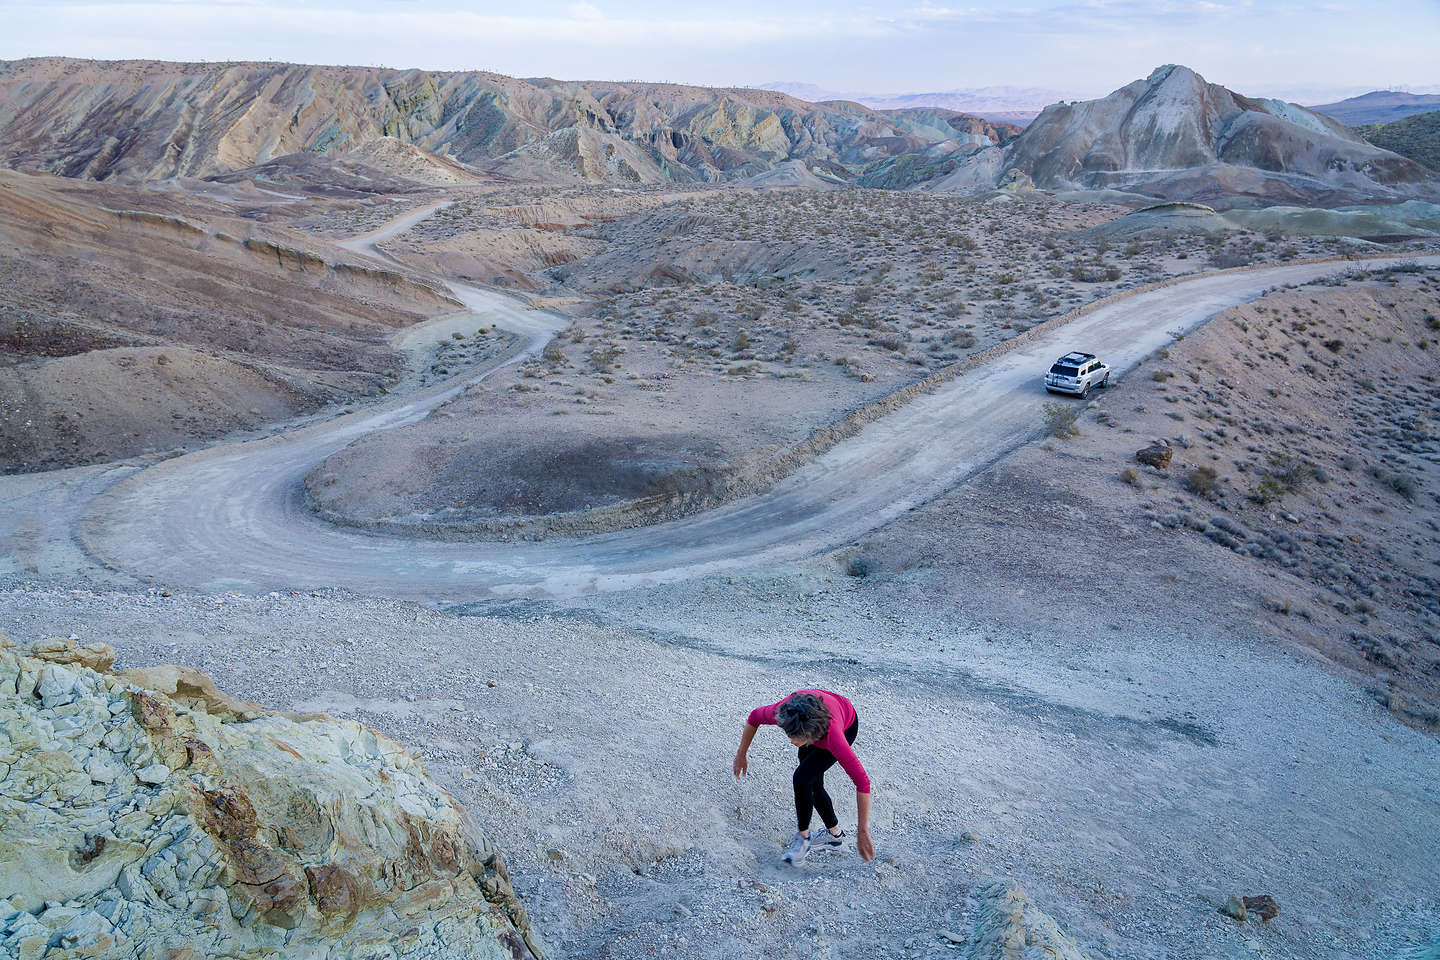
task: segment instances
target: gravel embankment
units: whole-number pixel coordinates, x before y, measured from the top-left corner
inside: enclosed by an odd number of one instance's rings
[[[1080,631],[1041,612],[1008,623],[937,604],[899,603],[913,584],[908,575],[856,580],[820,564],[603,598],[571,611],[526,604],[469,617],[341,593],[201,596],[17,589],[0,594],[0,625],[17,640],[70,632],[115,644],[123,665],[177,660],[211,672],[223,687],[273,707],[327,710],[364,721],[414,746],[508,854],[519,890],[560,957],[918,957],[951,955],[942,931],[967,934],[967,899],[991,876],[1019,880],[1079,943],[1111,957],[1260,955],[1302,958],[1385,958],[1433,933],[1438,877],[1428,842],[1440,828],[1435,797],[1436,741],[1399,725],[1354,687],[1245,633],[1242,612],[1209,618],[1189,605],[1146,613],[1139,603]],[[855,698],[863,717],[858,749],[876,784],[874,829],[881,859],[866,866],[850,851],[820,856],[793,872],[776,864],[789,824],[790,749],[776,736],[761,736],[752,752],[752,780],[738,785],[727,772],[745,710],[803,684],[837,688]],[[1215,912],[1226,894],[1271,893],[1285,910],[1273,923],[1239,926]],[[853,797],[839,772],[828,779],[844,819],[853,818]]]

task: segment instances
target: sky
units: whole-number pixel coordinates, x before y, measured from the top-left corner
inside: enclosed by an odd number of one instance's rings
[[[53,54],[106,59],[257,60],[491,71],[520,77],[668,81],[715,86],[754,86],[777,81],[808,82],[830,90],[884,94],[1005,86],[1041,88],[1071,98],[1100,96],[1166,63],[1182,63],[1241,93],[1317,103],[1377,88],[1440,93],[1440,0],[1269,2],[1258,0],[1036,0],[1020,5],[931,0],[872,3],[741,0],[661,3],[654,0],[517,0],[508,3],[417,0],[0,0],[0,60]]]

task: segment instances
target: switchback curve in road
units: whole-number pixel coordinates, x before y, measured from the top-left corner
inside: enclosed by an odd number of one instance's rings
[[[362,434],[415,421],[461,386],[386,410],[356,414],[291,434],[209,450],[166,462],[125,480],[99,498],[81,526],[89,551],[118,568],[154,582],[199,589],[267,590],[342,587],[359,592],[440,604],[509,596],[561,596],[665,582],[742,566],[808,557],[851,541],[941,493],[1038,434],[1045,395],[1039,378],[1056,356],[1076,347],[1100,354],[1121,375],[1153,352],[1229,307],[1255,299],[1271,288],[1408,261],[1440,264],[1440,255],[1350,262],[1295,264],[1201,276],[1116,299],[977,368],[877,420],[764,492],[683,519],[619,532],[538,542],[463,543],[405,539],[334,527],[316,518],[305,506],[302,479],[316,463]],[[499,296],[456,286],[457,293],[481,309]],[[543,342],[545,316],[509,317],[535,325],[537,342]]]

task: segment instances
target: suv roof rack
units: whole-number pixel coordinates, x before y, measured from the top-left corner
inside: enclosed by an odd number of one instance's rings
[[[1095,359],[1095,354],[1077,351],[1071,351],[1061,358],[1059,358],[1063,361],[1067,360],[1084,361]]]

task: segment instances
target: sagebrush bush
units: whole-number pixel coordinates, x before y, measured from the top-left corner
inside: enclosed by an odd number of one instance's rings
[[[1047,435],[1063,439],[1079,435],[1076,423],[1082,408],[1073,404],[1051,401],[1043,405],[1043,418]]]
[[[1207,498],[1215,496],[1219,491],[1219,476],[1215,468],[1207,466],[1198,466],[1184,474],[1181,479],[1182,486],[1189,492],[1195,495]]]
[[[1408,500],[1413,500],[1418,490],[1418,484],[1415,478],[1408,474],[1374,465],[1370,470],[1371,476],[1385,486]]]

